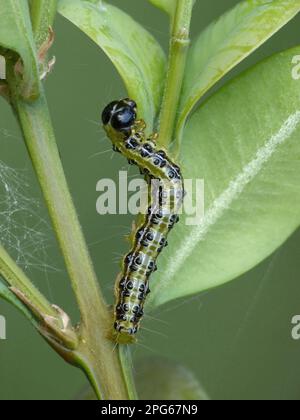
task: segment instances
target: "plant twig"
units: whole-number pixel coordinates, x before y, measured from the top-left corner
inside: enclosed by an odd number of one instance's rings
[[[160,137],[160,144],[166,148],[169,146],[173,139],[172,137],[174,132],[176,117],[182,86],[186,63],[188,49],[190,42],[189,36],[190,32],[190,25],[194,0],[177,0],[177,4],[175,14],[172,20],[172,26],[170,46],[169,59],[167,78],[164,96],[160,118],[160,125],[159,129]]]
[[[18,94],[18,85],[15,79],[13,65],[8,65],[8,80],[11,92],[11,101],[19,121],[30,156],[43,192],[48,209],[64,258],[81,314],[81,325],[78,334],[80,340],[78,350],[68,357],[68,361],[78,365],[84,370],[92,382],[99,397],[106,399],[127,399],[128,395],[123,377],[119,359],[113,349],[113,344],[106,337],[112,322],[111,316],[100,290],[87,247],[67,184],[56,143],[45,95],[41,85],[41,96],[35,101],[31,103],[23,101]]]

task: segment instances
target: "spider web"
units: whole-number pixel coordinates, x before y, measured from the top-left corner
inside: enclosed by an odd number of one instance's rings
[[[53,235],[50,227],[46,220],[41,216],[42,210],[39,200],[34,198],[30,197],[31,189],[25,171],[13,169],[0,160],[0,239],[1,243],[16,261],[25,271],[38,270],[46,273],[49,271],[60,271],[48,263],[48,254],[47,249],[53,245]]]

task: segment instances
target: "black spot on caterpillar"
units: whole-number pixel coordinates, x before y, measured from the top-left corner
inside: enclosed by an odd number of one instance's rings
[[[114,324],[113,339],[118,343],[132,343],[136,341],[135,336],[139,328],[141,319],[144,313],[144,307],[146,296],[150,293],[149,280],[152,273],[157,270],[156,261],[163,248],[167,245],[167,237],[170,231],[179,220],[177,214],[182,204],[184,193],[183,179],[179,167],[172,162],[165,151],[158,149],[155,143],[157,135],[153,135],[147,138],[145,133],[146,123],[142,120],[137,120],[137,105],[132,99],[123,99],[109,104],[102,113],[102,121],[107,134],[113,144],[113,150],[119,152],[127,158],[129,163],[137,165],[149,184],[149,200],[150,204],[147,212],[134,233],[133,245],[131,250],[124,259],[121,273],[115,286],[116,303],[114,313]],[[152,193],[152,180],[157,180],[159,184],[157,191],[159,199],[155,199]]]

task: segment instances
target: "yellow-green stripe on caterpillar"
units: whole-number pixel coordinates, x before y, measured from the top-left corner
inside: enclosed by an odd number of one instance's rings
[[[124,259],[122,266],[122,271],[118,278],[115,288],[116,302],[114,312],[114,319],[113,340],[119,343],[129,344],[136,341],[135,337],[140,325],[141,319],[143,315],[146,296],[150,292],[149,285],[149,277],[156,269],[156,261],[161,251],[167,244],[167,236],[179,219],[177,214],[182,205],[184,190],[183,180],[179,166],[173,163],[165,151],[158,149],[155,143],[156,135],[146,137],[145,131],[146,125],[144,121],[137,119],[137,105],[132,99],[123,99],[109,104],[102,113],[102,119],[105,130],[113,145],[113,149],[126,157],[130,164],[135,164],[145,176],[149,186],[149,208],[134,232],[134,242],[131,250]],[[158,181],[158,198],[156,201],[152,190],[153,180]]]

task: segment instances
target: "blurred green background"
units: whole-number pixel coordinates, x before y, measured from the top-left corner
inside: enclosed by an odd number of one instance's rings
[[[160,354],[184,364],[195,373],[212,399],[300,399],[300,343],[291,339],[291,318],[300,312],[300,261],[299,257],[300,237],[299,231],[268,260],[234,282],[200,296],[175,302],[146,317],[139,344],[133,349],[137,368],[139,359]],[[106,103],[123,95],[124,89],[116,72],[104,54],[78,30],[59,16],[56,22],[56,42],[52,51],[57,57],[56,67],[46,84],[48,97],[61,155],[69,182],[101,284],[110,301],[119,260],[128,247],[122,236],[130,231],[131,219],[125,216],[99,216],[96,212],[96,183],[102,176],[115,178],[119,170],[127,165],[121,157],[113,155],[99,125],[100,112]],[[78,315],[64,267],[43,206],[39,190],[19,130],[8,106],[2,99],[0,105],[0,215],[1,239],[51,301],[63,307],[77,319]],[[0,341],[0,399],[72,399],[87,382],[81,372],[67,365],[53,352],[15,309],[0,300],[0,314],[5,316],[7,321],[7,341]],[[126,10],[155,35],[166,49],[168,41],[168,19],[145,0],[113,0],[112,3]],[[231,77],[266,56],[299,43],[300,15],[231,73]],[[198,0],[193,19],[193,35],[238,1],[234,0]],[[5,182],[12,183],[12,192],[9,196],[5,189]],[[17,174],[4,168],[4,164],[17,170]],[[130,176],[136,172],[131,169]]]

